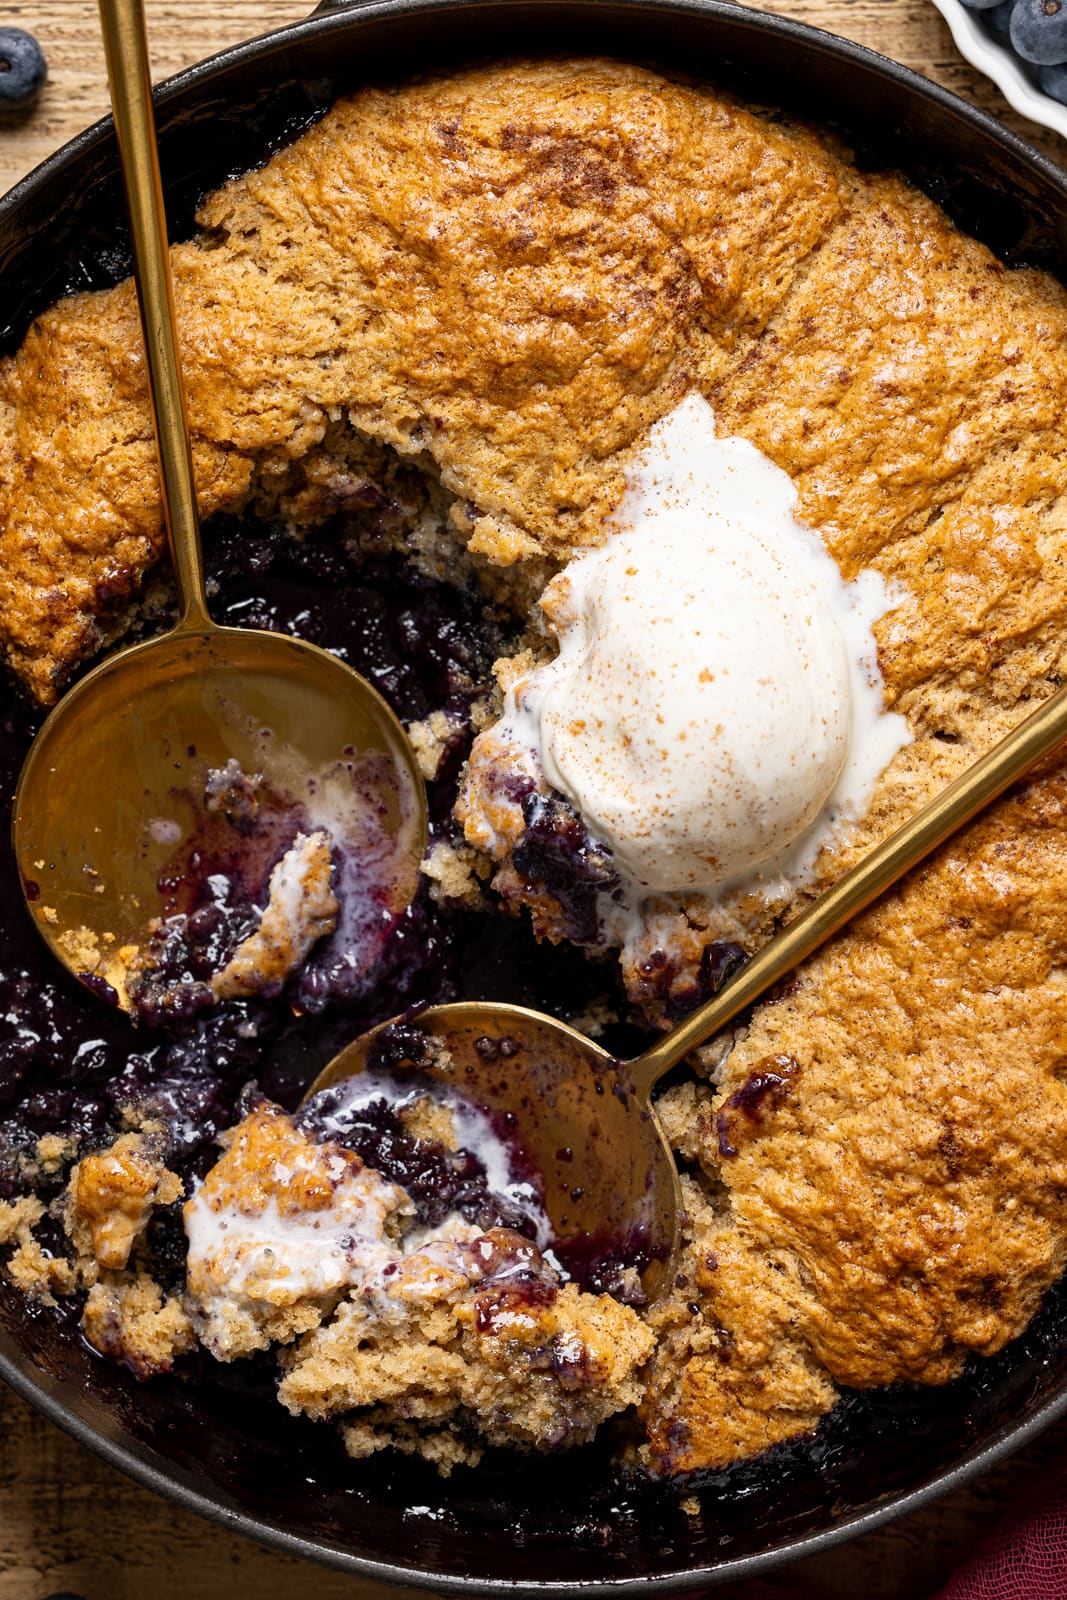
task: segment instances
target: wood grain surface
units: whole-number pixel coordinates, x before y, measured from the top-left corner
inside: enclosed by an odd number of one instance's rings
[[[87,1600],[260,1600],[295,1600],[311,1592],[317,1600],[381,1600],[393,1592],[274,1554],[173,1507],[128,1481],[54,1428],[12,1394],[0,1388],[0,1600],[40,1600],[58,1590],[75,1591]],[[1066,1422],[972,1486],[919,1513],[835,1551],[783,1570],[767,1581],[770,1594],[803,1594],[806,1600],[925,1600],[989,1527],[1004,1505],[1032,1482],[1034,1472],[1067,1449]],[[0,193],[58,146],[105,112],[107,97],[94,0],[33,0],[27,5],[0,0],[0,25],[13,23],[35,32],[49,57],[50,80],[30,115],[0,114]],[[929,0],[781,0],[773,9],[848,36],[897,59],[992,111],[1060,161],[1067,161],[1067,145],[1013,114],[997,92],[958,57],[947,29]],[[312,0],[148,0],[155,75],[164,77],[216,50],[304,17]],[[741,1600],[743,1590],[731,1586],[714,1592],[724,1600]]]

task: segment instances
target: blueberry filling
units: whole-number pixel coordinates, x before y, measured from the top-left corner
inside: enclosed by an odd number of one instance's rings
[[[23,908],[9,848],[0,854],[0,1197],[24,1192],[26,1170],[42,1134],[66,1135],[84,1152],[112,1141],[129,1110],[164,1121],[172,1144],[169,1164],[188,1182],[217,1159],[216,1134],[239,1119],[249,1083],[291,1110],[324,1063],[351,1039],[383,1020],[433,1003],[468,996],[509,999],[574,1016],[605,997],[620,1015],[625,1011],[613,962],[576,962],[573,955],[536,945],[526,921],[438,906],[424,889],[390,928],[370,974],[310,966],[299,995],[226,1001],[207,1008],[200,987],[209,970],[246,927],[245,915],[212,880],[219,859],[209,838],[194,871],[176,871],[169,908],[176,922],[161,935],[160,958],[168,973],[187,979],[184,1003],[153,1015],[154,1028],[139,1026],[68,977],[38,941]],[[217,621],[294,632],[338,653],[372,680],[404,721],[444,708],[455,731],[429,794],[433,836],[448,837],[457,775],[471,741],[469,710],[487,680],[491,663],[510,643],[497,611],[474,591],[432,580],[401,559],[345,543],[339,527],[316,532],[301,542],[265,523],[232,520],[214,525],[206,558]],[[452,1207],[482,1225],[514,1225],[508,1206],[490,1200],[483,1172],[413,1141],[385,1108],[360,1124],[359,1137],[367,1159],[412,1189],[428,1218]],[[0,776],[9,797],[39,717],[11,690],[0,714]],[[167,1212],[148,1230],[153,1267],[175,1282],[185,1250],[178,1215]],[[64,1174],[37,1179],[42,1195],[58,1190]],[[279,814],[279,839],[299,821]],[[224,805],[219,812],[219,830],[234,827]]]
[[[655,950],[641,965],[638,972],[637,996],[642,1004],[661,1006],[672,1023],[679,1020],[717,993],[747,959],[745,950],[733,941],[717,939],[705,947],[695,976],[683,969],[677,959],[664,950]]]
[[[526,830],[514,849],[512,859],[517,872],[555,897],[563,914],[569,939],[580,945],[594,946],[602,939],[599,907],[599,898],[619,886],[610,851],[591,837],[574,808],[560,795],[526,792],[521,803]]]
[[[415,1206],[420,1222],[435,1227],[451,1213],[457,1213],[484,1232],[503,1227],[528,1237],[534,1236],[530,1219],[524,1212],[490,1189],[485,1164],[468,1148],[450,1152],[436,1140],[415,1137],[405,1126],[393,1095],[384,1095],[357,1109],[347,1110],[338,1105],[337,1098],[329,1091],[311,1102],[299,1120],[302,1127],[311,1135],[327,1134],[358,1153],[367,1165],[384,1173],[406,1190]]]

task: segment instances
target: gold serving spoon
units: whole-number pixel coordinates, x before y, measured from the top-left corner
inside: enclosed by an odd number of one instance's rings
[[[246,774],[261,773],[271,789],[301,801],[307,785],[352,783],[364,814],[374,819],[376,890],[390,910],[400,911],[414,894],[427,834],[424,787],[405,730],[367,681],[326,651],[287,635],[215,626],[208,613],[185,398],[179,359],[142,0],[100,0],[114,115],[126,191],[159,462],[163,505],[178,598],[178,622],[168,634],[119,652],[95,668],[68,693],[45,721],[24,764],[14,803],[14,846],[25,893],[38,928],[57,957],[82,979],[105,980],[126,1008],[126,963],[161,907],[160,877],[194,827],[208,772],[235,759]]]
[[[398,1060],[484,1108],[539,1175],[556,1253],[576,1278],[595,1288],[615,1285],[620,1265],[637,1269],[645,1298],[651,1300],[670,1286],[678,1244],[681,1193],[675,1161],[650,1099],[658,1080],[708,1040],[1067,738],[1067,685],[822,894],[761,949],[721,990],[635,1060],[621,1062],[566,1024],[520,1006],[497,1003],[460,1003],[431,1008],[409,1022],[384,1024],[345,1049],[320,1073],[303,1103],[330,1089],[343,1097],[346,1080]],[[788,1092],[786,1080],[768,1073],[766,1083],[752,1085],[755,1096]],[[433,1037],[445,1050],[422,1049],[419,1034]]]

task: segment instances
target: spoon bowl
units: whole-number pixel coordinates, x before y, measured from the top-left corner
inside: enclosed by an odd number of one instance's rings
[[[127,202],[165,523],[178,602],[178,620],[170,634],[119,652],[87,675],[48,717],[27,758],[16,793],[13,834],[22,887],[37,927],[57,957],[84,982],[125,1009],[133,1009],[126,976],[162,913],[199,910],[196,904],[178,905],[183,868],[192,868],[185,898],[206,873],[253,885],[257,904],[266,889],[266,875],[307,823],[329,835],[333,867],[347,864],[346,883],[359,904],[347,909],[344,938],[359,924],[358,948],[343,951],[344,962],[362,969],[376,958],[382,931],[414,896],[427,839],[426,797],[413,750],[398,720],[369,683],[329,653],[287,635],[218,627],[208,613],[186,399],[180,363],[142,0],[100,0],[101,21]],[[254,824],[212,830],[205,790],[208,776],[236,761],[243,783],[256,775],[268,795],[275,826],[263,831]],[[294,824],[286,834],[276,826],[279,809]],[[273,845],[273,859],[241,865]]]
[[[211,627],[176,631],[133,647],[103,662],[66,695],[43,725],[20,776],[14,807],[14,845],[22,883],[35,924],[56,956],[83,981],[108,984],[120,1006],[130,1009],[126,980],[130,956],[144,944],[149,922],[165,908],[163,885],[178,863],[189,861],[208,830],[203,798],[209,773],[235,760],[245,774],[262,774],[266,790],[311,827],[332,807],[341,823],[332,830],[338,851],[356,854],[365,892],[390,916],[399,914],[415,894],[427,830],[425,791],[403,728],[376,691],[335,656],[285,634]],[[232,851],[255,850],[255,837],[230,830]],[[336,802],[339,787],[351,803],[342,810]]]
[[[570,1276],[585,1288],[640,1301],[653,1301],[668,1283],[679,1232],[680,1187],[673,1157],[644,1087],[630,1067],[563,1022],[516,1005],[470,1001],[430,1008],[411,1023],[392,1020],[361,1037],[339,1054],[316,1079],[302,1105],[338,1089],[367,1071],[384,1071],[401,1081],[413,1072],[453,1093],[485,1114],[535,1186],[550,1227],[552,1249]]]

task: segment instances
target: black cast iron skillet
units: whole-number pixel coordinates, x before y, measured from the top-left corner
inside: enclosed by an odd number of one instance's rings
[[[605,1448],[593,1447],[540,1465],[502,1457],[444,1482],[418,1462],[348,1462],[330,1429],[288,1419],[272,1399],[267,1378],[206,1365],[202,1383],[161,1380],[142,1385],[89,1352],[71,1315],[64,1324],[0,1287],[0,1375],[53,1420],[129,1475],[194,1510],[279,1548],[370,1577],[474,1594],[591,1588],[678,1590],[739,1578],[861,1533],[962,1483],[1028,1439],[1067,1408],[1066,1288],[1055,1288],[1025,1337],[946,1388],[848,1395],[813,1437],[699,1482],[700,1516],[682,1513],[677,1488],[619,1483]],[[903,168],[963,226],[1011,263],[1039,264],[1067,276],[1067,175],[996,122],[896,64],[802,25],[710,0],[378,0],[357,6],[338,0],[304,22],[225,53],[171,80],[158,95],[163,164],[174,235],[189,234],[198,197],[293,136],[347,87],[466,59],[530,52],[603,52],[675,67],[841,128],[865,163]],[[0,202],[0,350],[17,346],[33,316],[70,289],[110,284],[129,270],[110,124],[99,124],[65,147]]]

